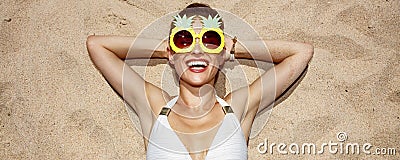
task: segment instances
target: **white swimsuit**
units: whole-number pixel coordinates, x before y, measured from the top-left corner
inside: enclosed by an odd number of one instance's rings
[[[222,107],[225,113],[225,116],[222,123],[219,128],[206,155],[206,160],[243,160],[247,159],[247,145],[239,122],[229,105],[221,98],[217,97],[217,100]],[[180,140],[176,133],[174,132],[169,123],[167,117],[172,106],[174,106],[178,99],[178,97],[176,97],[168,102],[166,106],[162,110],[155,123],[150,134],[146,157],[149,160],[169,159],[174,160],[192,160],[186,148]]]

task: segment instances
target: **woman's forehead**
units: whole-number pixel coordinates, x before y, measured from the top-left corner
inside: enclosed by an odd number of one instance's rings
[[[193,18],[192,24],[192,28],[195,29],[199,29],[203,28],[203,23],[201,22],[201,18],[197,16],[198,17]]]

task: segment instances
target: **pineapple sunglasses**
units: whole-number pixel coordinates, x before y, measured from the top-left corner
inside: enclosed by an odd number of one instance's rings
[[[185,14],[182,18],[177,14],[174,22],[175,28],[172,29],[170,34],[169,43],[172,49],[176,53],[187,53],[192,51],[195,47],[196,39],[199,39],[199,44],[202,50],[207,53],[214,54],[219,54],[224,48],[225,44],[224,35],[223,31],[219,27],[221,23],[219,20],[221,18],[217,14],[213,19],[210,15],[208,18],[202,16],[198,16],[202,18],[203,27],[198,35],[194,30],[191,25],[193,21],[194,16],[187,18]]]

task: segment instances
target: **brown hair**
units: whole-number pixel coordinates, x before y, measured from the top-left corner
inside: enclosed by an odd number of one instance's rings
[[[193,3],[189,5],[184,9],[178,13],[181,17],[184,15],[185,15],[188,17],[195,15],[200,15],[206,17],[208,17],[210,14],[213,18],[214,17],[219,13],[214,9],[212,9],[209,5],[201,3]],[[223,30],[224,28],[224,24],[221,18],[220,20],[221,24],[220,28]],[[172,22],[171,25],[171,29],[175,27]]]

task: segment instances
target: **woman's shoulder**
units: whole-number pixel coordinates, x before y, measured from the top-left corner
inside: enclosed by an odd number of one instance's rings
[[[240,89],[235,91],[234,91],[223,98],[230,106],[235,114],[239,121],[242,121],[244,116],[242,115],[246,114],[246,110],[248,109],[248,100],[249,94],[247,93],[242,93],[246,90]]]
[[[146,102],[147,101],[149,106],[152,110],[152,111],[156,116],[160,112],[162,108],[166,106],[167,104],[173,97],[172,97],[165,91],[151,84],[150,85],[146,85],[145,93],[147,98]]]

